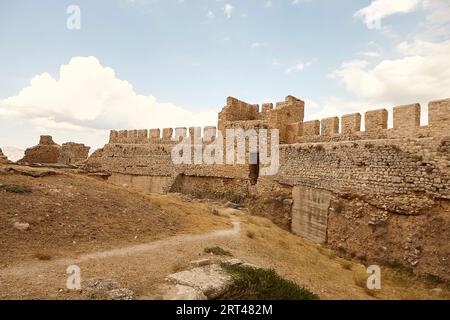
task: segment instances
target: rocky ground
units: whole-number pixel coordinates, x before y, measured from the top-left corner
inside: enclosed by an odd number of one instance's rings
[[[324,299],[450,299],[448,287],[439,283],[426,282],[400,270],[382,267],[382,290],[375,292],[365,289],[366,272],[364,266],[357,262],[340,258],[334,251],[302,239],[279,228],[267,219],[249,216],[246,210],[236,210],[215,202],[201,201],[178,195],[151,195],[134,192],[107,184],[73,171],[12,166],[2,166],[0,170],[0,299],[171,299],[179,293],[167,279],[170,275],[201,267],[199,263],[207,258],[212,263],[234,258],[266,268],[273,268],[282,276],[304,286]],[[70,264],[81,267],[82,291],[71,291],[66,288],[67,268]],[[205,248],[218,246],[231,253],[232,257],[205,253]],[[18,192],[11,185],[27,187]]]

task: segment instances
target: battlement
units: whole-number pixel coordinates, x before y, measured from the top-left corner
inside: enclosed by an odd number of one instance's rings
[[[207,126],[203,128],[199,127],[192,127],[188,128],[184,127],[170,128],[163,128],[162,130],[158,128],[153,129],[129,130],[110,130],[110,136],[109,143],[122,144],[173,144],[179,141],[183,138],[188,137],[195,138],[196,141],[209,142],[217,136],[217,128],[212,126]]]
[[[232,97],[227,97],[227,104],[219,114],[218,127],[181,127],[175,128],[110,131],[110,143],[137,144],[172,144],[185,137],[191,137],[194,141],[210,142],[212,138],[217,136],[217,130],[224,132],[228,128],[256,129],[263,128],[280,130],[280,143],[285,144],[308,142],[335,141],[370,139],[382,139],[406,137],[413,137],[419,134],[423,136],[450,135],[450,99],[431,101],[428,108],[428,125],[420,126],[421,112],[421,106],[417,103],[393,107],[393,128],[388,128],[389,113],[387,109],[379,109],[367,111],[362,115],[358,112],[341,116],[303,122],[305,102],[292,96],[287,96],[284,101],[275,104],[269,103],[262,104],[261,111],[258,104],[250,104]],[[47,138],[43,137],[45,144],[52,143]],[[362,131],[362,119],[364,115],[365,127]]]
[[[261,108],[256,104],[250,104],[231,97],[227,98],[227,104],[219,114],[218,121],[218,129],[222,131],[229,128],[240,126],[246,129],[264,127],[271,129],[280,129],[280,141],[287,144],[292,138],[292,132],[287,132],[287,126],[294,123],[302,123],[304,118],[304,109],[305,105],[303,101],[293,96],[287,96],[283,101],[275,103],[275,109],[273,103],[264,103]]]
[[[419,103],[398,106],[393,108],[393,127],[388,129],[388,120],[390,116],[388,110],[384,109],[378,109],[365,112],[364,117],[365,127],[363,132],[362,128],[362,115],[358,113],[347,114],[340,117],[333,117],[320,120],[307,121],[302,124],[302,131],[292,125],[288,127],[290,139],[289,143],[336,141],[371,139],[389,139],[406,137],[450,135],[450,99],[430,101],[428,107],[428,124],[421,126],[420,122],[422,109]],[[295,134],[291,131],[294,130]]]

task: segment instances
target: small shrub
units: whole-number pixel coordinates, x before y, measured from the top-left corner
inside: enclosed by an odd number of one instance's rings
[[[238,205],[242,204],[243,201],[245,197],[244,196],[239,194],[236,194],[231,197],[231,202],[235,204],[239,204]]]
[[[350,270],[352,269],[353,263],[347,260],[340,260],[339,262],[343,269]]]
[[[176,261],[171,267],[172,272],[178,272],[183,270],[187,268],[188,266],[186,262],[182,261]]]
[[[234,281],[227,289],[222,299],[225,300],[319,300],[318,296],[292,281],[285,279],[280,276],[272,269],[261,269],[248,266],[234,265],[223,263],[221,265],[226,271],[232,275]]]
[[[0,185],[0,189],[2,189],[8,192],[15,193],[31,193],[32,191],[33,190],[29,187],[21,185],[10,184],[6,184],[4,185]]]
[[[353,278],[354,279],[354,283],[358,286],[362,288],[367,288],[367,276],[365,274],[359,273],[357,274],[355,274]]]
[[[374,290],[372,290],[367,287],[367,282],[368,276],[369,275],[360,273],[354,275],[354,283],[358,286],[364,289],[364,290],[368,295],[373,297],[375,296],[377,292]]]
[[[323,145],[319,144],[317,145],[315,145],[315,147],[316,151],[317,151],[321,152],[325,150]]]
[[[343,212],[344,206],[339,202],[335,202],[333,206],[335,212],[339,214],[342,213],[342,210]]]
[[[320,254],[327,256],[328,258],[333,259],[337,258],[337,253],[334,251],[327,248],[323,246],[321,246],[317,248]]]
[[[231,252],[224,249],[220,247],[216,246],[217,247],[208,247],[204,249],[204,252],[210,254],[225,256],[232,256],[232,254]]]

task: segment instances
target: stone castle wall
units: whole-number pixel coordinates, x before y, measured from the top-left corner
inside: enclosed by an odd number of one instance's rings
[[[24,157],[17,162],[24,163],[34,164],[38,163],[43,164],[66,164],[66,165],[78,163],[87,160],[90,147],[86,147],[84,144],[79,144],[71,142],[65,143],[61,146],[55,143],[52,137],[47,135],[42,135],[40,138],[39,144],[33,147],[26,149]]]
[[[259,176],[258,172],[262,167],[248,163],[237,165],[174,165],[171,159],[171,151],[183,137],[187,137],[204,151],[212,139],[218,139],[216,127],[111,131],[109,144],[89,158],[88,165],[93,169],[111,172],[111,181],[150,192],[183,192],[199,197],[237,199],[245,201],[252,213],[269,217],[282,227],[313,241],[325,243],[361,258],[394,262],[411,268],[419,274],[430,275],[450,281],[450,245],[450,99],[429,102],[429,125],[420,126],[421,106],[417,104],[395,107],[393,113],[393,128],[388,128],[389,112],[383,109],[369,111],[362,115],[358,113],[304,122],[304,102],[289,95],[283,102],[258,106],[232,98],[227,98],[227,104],[219,114],[217,127],[221,131],[231,128],[280,130],[280,168],[275,176]],[[364,116],[365,130],[360,125]]]
[[[84,161],[88,158],[90,147],[83,145],[85,144],[81,144],[70,142],[62,144],[60,152],[58,159],[58,162],[64,164],[75,164]]]

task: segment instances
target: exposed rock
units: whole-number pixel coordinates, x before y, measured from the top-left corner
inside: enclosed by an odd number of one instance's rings
[[[232,282],[232,277],[222,269],[219,265],[214,264],[207,266],[201,267],[172,274],[165,278],[170,282],[176,284],[188,286],[199,289],[208,299],[214,299],[220,297],[224,293],[226,289]]]
[[[163,300],[207,300],[207,298],[200,289],[194,287],[176,284],[174,285],[168,285],[163,288],[165,292],[164,297],[163,295]]]
[[[30,176],[36,178],[54,175],[59,174],[56,171],[47,169],[33,169],[28,167],[10,166],[12,167],[8,167],[5,169],[9,172],[26,176]]]
[[[236,209],[240,206],[239,205],[230,201],[228,201],[228,202],[224,204],[225,209],[226,208],[231,208]]]
[[[203,259],[192,261],[190,263],[191,265],[196,267],[200,267],[208,265],[209,265],[213,262],[210,259],[206,258],[207,259]]]
[[[283,207],[286,209],[290,209],[292,207],[293,201],[292,199],[284,199],[283,202]]]
[[[135,294],[130,290],[122,287],[115,281],[110,279],[102,278],[93,278],[95,279],[90,279],[85,282],[83,288],[86,293],[90,298],[94,299],[117,300],[132,300]]]
[[[128,289],[122,288],[118,289],[114,289],[107,292],[107,296],[109,300],[133,300],[134,296],[134,292]]]
[[[224,261],[226,263],[232,265],[240,265],[244,263],[239,259],[234,258],[232,259],[231,259]]]
[[[15,222],[13,225],[14,228],[21,231],[26,231],[30,228],[30,224],[27,223]]]

